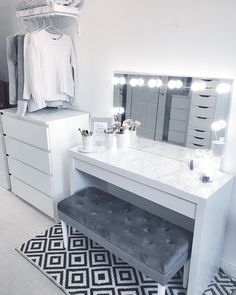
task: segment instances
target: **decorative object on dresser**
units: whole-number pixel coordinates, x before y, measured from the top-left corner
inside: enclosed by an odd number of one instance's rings
[[[141,126],[141,122],[137,121],[133,121],[132,119],[127,119],[123,122],[122,126],[128,131],[126,131],[128,138],[128,144],[130,145],[134,145],[136,144],[137,128]]]
[[[124,108],[125,112],[121,117],[122,121],[128,118],[136,118],[142,121],[142,125],[137,132],[138,136],[158,141],[165,141],[174,144],[196,149],[198,148],[211,149],[212,136],[214,139],[214,134],[212,134],[211,125],[214,121],[222,120],[227,121],[229,112],[233,80],[229,79],[213,78],[203,78],[159,75],[151,74],[144,74],[124,72],[116,72],[113,80],[114,86],[114,109]],[[224,137],[224,130],[220,130],[219,137]],[[125,78],[125,84],[122,79]]]
[[[70,110],[45,109],[32,114],[27,114],[23,119],[16,116],[16,109],[7,109],[2,112],[3,131],[5,135],[6,151],[8,155],[8,159],[12,192],[46,214],[55,219],[57,218],[55,209],[58,201],[70,195],[69,188],[68,148],[80,144],[80,138],[78,135],[78,127],[85,129],[89,127],[89,114]]]
[[[108,129],[108,127],[112,125],[113,122],[113,118],[111,117],[92,117],[91,120],[91,130],[93,131],[94,137],[94,144],[98,146],[103,145],[105,144],[104,131],[104,130]]]
[[[86,151],[88,152],[92,151],[93,147],[93,132],[92,132],[88,130],[82,130],[79,128],[80,133],[82,137],[83,149],[86,153]]]

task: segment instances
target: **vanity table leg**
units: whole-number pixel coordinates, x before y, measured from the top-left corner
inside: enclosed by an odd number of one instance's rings
[[[160,284],[158,284],[158,293],[156,294],[161,295],[165,295],[166,287],[167,286],[163,286]]]
[[[190,264],[190,260],[184,265],[183,276],[183,287],[186,289],[188,285],[189,274]]]
[[[61,221],[62,228],[63,238],[64,246],[67,251],[68,248],[68,235],[67,226],[65,222],[63,221]]]
[[[231,185],[223,187],[216,192],[202,205],[197,206],[195,221],[193,240],[188,287],[187,291],[187,295],[202,295],[219,269],[221,261],[224,242],[225,231],[226,227],[231,193]]]

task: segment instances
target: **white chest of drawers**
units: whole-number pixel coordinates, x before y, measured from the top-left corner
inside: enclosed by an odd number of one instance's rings
[[[9,190],[10,188],[10,183],[8,166],[6,154],[4,138],[3,134],[2,123],[1,118],[0,121],[0,185],[4,187],[5,189]]]
[[[10,179],[13,193],[51,217],[57,219],[55,207],[59,201],[69,196],[70,192],[69,185],[68,149],[71,147],[80,143],[80,138],[78,128],[84,129],[89,127],[89,114],[70,110],[47,109],[26,115],[23,119],[17,117],[15,109],[3,110],[2,117],[3,128],[10,175]]]

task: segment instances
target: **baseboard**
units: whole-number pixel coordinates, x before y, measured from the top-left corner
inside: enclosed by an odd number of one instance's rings
[[[221,262],[221,267],[225,273],[232,277],[232,278],[236,279],[236,266],[230,263],[224,259],[222,259]]]

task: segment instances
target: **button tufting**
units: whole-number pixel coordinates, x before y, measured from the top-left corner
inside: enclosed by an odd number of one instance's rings
[[[144,228],[143,231],[147,233],[149,232],[149,229],[148,228]]]
[[[111,214],[114,212],[111,210],[108,211],[110,215]]]
[[[92,212],[92,216],[93,214],[95,217],[96,213],[97,212]]]

